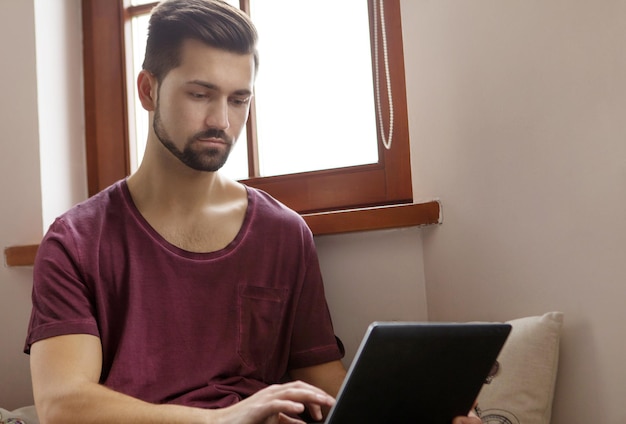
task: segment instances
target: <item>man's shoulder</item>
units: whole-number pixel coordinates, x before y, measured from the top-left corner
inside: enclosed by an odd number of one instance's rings
[[[94,255],[103,245],[103,240],[115,238],[125,234],[121,226],[124,219],[119,217],[123,214],[122,195],[119,181],[88,199],[76,205],[57,218],[49,227],[41,243],[37,257],[59,258],[65,255],[82,257],[84,261],[87,256]]]
[[[119,181],[91,197],[77,204],[58,217],[57,221],[63,221],[66,225],[77,226],[92,226],[95,222],[104,219],[108,214],[115,213],[120,213],[123,195],[123,189],[124,181]]]
[[[304,223],[304,221],[300,215],[292,209],[268,193],[260,189],[247,186],[250,198],[254,203],[255,207],[258,211],[276,219],[289,221],[299,225]]]
[[[271,234],[273,238],[299,239],[312,240],[313,236],[307,224],[300,214],[295,211],[263,190],[248,187],[250,200],[254,203],[252,215],[252,226],[257,229],[262,228],[264,234]]]

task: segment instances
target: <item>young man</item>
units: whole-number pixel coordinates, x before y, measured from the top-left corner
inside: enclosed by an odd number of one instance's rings
[[[245,15],[218,0],[169,0],[156,7],[151,18],[144,68],[137,80],[141,104],[148,110],[151,125],[144,158],[137,172],[67,212],[53,223],[40,247],[34,271],[33,310],[26,347],[30,354],[35,401],[42,423],[296,423],[305,409],[317,420],[332,403],[345,374],[327,307],[312,235],[301,218],[264,193],[230,180],[218,173],[246,122],[257,66],[256,31]]]

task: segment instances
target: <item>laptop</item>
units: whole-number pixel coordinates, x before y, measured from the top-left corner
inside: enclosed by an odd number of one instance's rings
[[[467,415],[474,403],[480,390],[496,361],[498,355],[511,330],[511,325],[496,323],[430,323],[408,322],[374,322],[368,328],[337,397],[336,404],[331,408],[325,424],[410,424],[421,423],[434,424],[450,424],[455,416]]]

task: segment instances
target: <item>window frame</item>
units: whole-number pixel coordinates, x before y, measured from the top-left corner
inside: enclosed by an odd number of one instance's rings
[[[379,163],[295,174],[245,179],[243,183],[266,191],[301,214],[387,205],[412,203],[412,193],[408,121],[399,0],[385,0],[385,19],[387,31],[388,52],[394,100],[394,124],[393,145],[390,150],[385,149],[380,139],[381,130],[377,121],[380,158]],[[88,191],[90,196],[130,174],[130,163],[128,121],[128,96],[133,95],[126,80],[125,32],[132,13],[151,7],[151,5],[126,8],[123,0],[82,0],[84,55],[84,79]],[[383,95],[381,103],[385,128],[381,131],[388,131],[389,105]],[[382,93],[385,86],[385,71],[381,59],[378,64]],[[374,1],[368,0],[371,26]],[[249,140],[254,138],[253,132],[248,130]]]

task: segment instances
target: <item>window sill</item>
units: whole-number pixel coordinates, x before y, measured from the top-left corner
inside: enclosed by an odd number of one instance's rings
[[[394,205],[347,210],[306,214],[302,215],[315,236],[324,235],[405,227],[427,225],[440,223],[440,204],[437,200],[423,203]]]
[[[385,206],[329,212],[306,214],[302,215],[315,236],[354,232],[436,224],[441,222],[440,217],[440,204],[437,200],[423,203]],[[9,267],[32,266],[39,246],[35,245],[25,245],[21,246],[13,246],[5,248],[5,265]]]
[[[5,266],[9,267],[28,266],[32,266],[34,263],[35,256],[37,252],[39,245],[22,245],[20,246],[13,246],[5,248]]]

